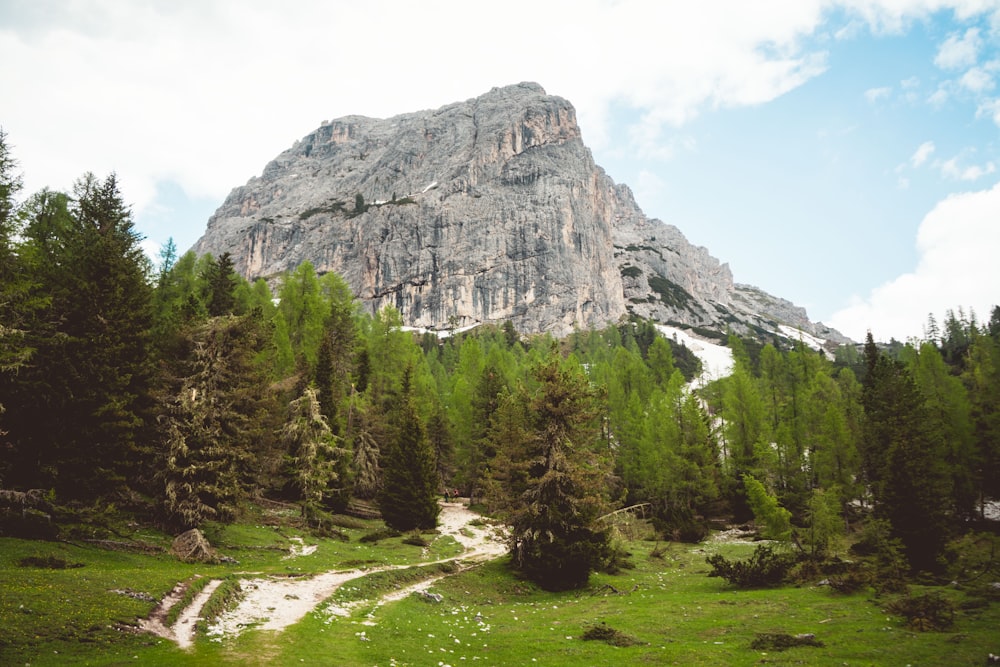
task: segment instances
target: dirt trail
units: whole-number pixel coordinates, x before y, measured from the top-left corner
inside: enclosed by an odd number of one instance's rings
[[[465,548],[465,552],[457,558],[361,570],[332,571],[308,578],[279,578],[271,577],[243,580],[242,585],[245,595],[236,608],[225,612],[208,630],[209,637],[234,636],[251,626],[258,629],[279,631],[299,621],[348,581],[382,570],[411,567],[449,561],[482,562],[505,554],[506,548],[501,536],[488,526],[469,525],[482,517],[468,509],[461,503],[441,503],[439,530],[442,535],[451,536]],[[166,612],[183,597],[186,586],[179,584],[139,626],[145,630],[176,642],[182,647],[191,647],[194,637],[195,625],[204,605],[221,581],[213,579],[170,628],[165,625]],[[387,595],[377,601],[377,606],[402,598],[416,591],[425,590],[441,577],[435,577]],[[330,615],[348,615],[354,605],[328,608]],[[293,554],[297,556],[314,553],[299,542]]]

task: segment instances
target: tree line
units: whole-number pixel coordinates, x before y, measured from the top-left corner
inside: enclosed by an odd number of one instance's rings
[[[714,518],[773,520],[774,531],[816,550],[821,534],[844,530],[870,516],[887,523],[914,570],[937,568],[948,537],[982,515],[985,500],[1000,493],[1000,308],[986,324],[950,312],[942,330],[930,322],[926,340],[878,348],[871,337],[862,349],[843,348],[836,359],[780,339],[765,343],[728,336],[735,361],[733,374],[694,391],[689,383],[700,367],[690,350],[658,333],[650,322],[629,321],[556,339],[545,335],[522,337],[509,322],[444,337],[407,331],[395,309],[366,314],[340,276],[318,273],[308,261],[282,276],[248,282],[235,273],[231,256],[179,255],[170,241],[155,266],[145,255],[116,178],[84,175],[69,194],[44,190],[21,201],[18,169],[0,133],[0,489],[47,489],[62,506],[115,506],[176,529],[236,520],[246,503],[264,497],[298,503],[304,519],[320,531],[358,499],[377,504],[387,524],[399,530],[434,528],[440,491],[455,488],[510,524],[513,564],[551,588],[577,587],[615,554],[603,516],[623,506],[649,502],[658,530],[671,539],[700,539]]]

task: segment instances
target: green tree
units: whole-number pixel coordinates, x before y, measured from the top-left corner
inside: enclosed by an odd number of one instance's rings
[[[213,318],[198,325],[185,336],[184,352],[172,361],[160,402],[162,431],[164,440],[161,478],[166,513],[170,521],[186,528],[196,527],[210,520],[227,522],[235,519],[242,503],[257,489],[261,489],[280,462],[270,445],[276,410],[263,373],[255,361],[256,354],[265,344],[267,333],[255,317],[248,315]]]
[[[216,259],[211,259],[203,279],[207,289],[206,303],[209,316],[215,317],[234,313],[236,302],[235,290],[238,282],[230,253],[225,252]]]
[[[66,197],[44,193],[30,204],[22,255],[48,304],[28,338],[36,351],[31,365],[20,373],[17,383],[18,406],[16,423],[11,423],[11,434],[20,453],[16,458],[35,462],[25,473],[24,483],[55,488],[61,496],[86,500],[111,495],[127,487],[142,487],[147,480],[150,452],[145,430],[148,425],[152,371],[149,331],[151,323],[149,263],[139,245],[141,236],[135,231],[130,211],[123,201],[114,174],[101,181],[89,173],[77,182],[72,203]]]
[[[969,518],[974,513],[978,492],[975,436],[972,417],[972,408],[967,391],[960,378],[950,373],[937,347],[933,343],[925,342],[918,349],[908,346],[904,350],[904,359],[915,382],[925,398],[925,404],[931,419],[940,425],[946,445],[946,459],[951,472],[952,507],[959,516]]]
[[[326,415],[335,434],[342,433],[343,410],[341,406],[350,392],[358,342],[357,325],[355,321],[357,306],[352,293],[344,281],[333,273],[323,276],[322,286],[330,303],[330,309],[325,325],[313,377],[316,385],[320,390],[320,404],[323,414]]]
[[[977,467],[973,478],[978,482],[979,510],[983,514],[986,497],[1000,497],[1000,330],[995,334],[977,337],[970,348],[968,366],[963,378],[968,390],[971,403],[971,415],[975,426],[974,431],[976,453],[974,460]],[[1000,321],[998,310],[994,310],[994,320]]]
[[[506,402],[495,421],[499,427],[493,434],[499,455],[494,470],[494,502],[511,527],[510,549],[513,565],[545,589],[561,590],[585,586],[591,572],[602,565],[609,553],[607,531],[596,522],[608,509],[607,485],[611,470],[610,454],[600,434],[597,394],[579,365],[551,354],[533,369],[532,378],[537,388],[529,394],[523,387]]]
[[[439,484],[434,453],[426,432],[426,428],[418,413],[415,398],[410,381],[410,369],[407,369],[403,382],[398,413],[382,457],[383,481],[378,500],[383,519],[389,527],[402,531],[416,529],[434,529],[440,508],[437,502],[437,491]]]
[[[319,514],[326,498],[331,495],[341,496],[344,490],[349,452],[338,445],[338,439],[332,432],[324,416],[321,412],[316,390],[308,386],[300,396],[289,404],[289,417],[281,432],[282,445],[285,449],[288,472],[301,504],[304,517],[308,520],[315,520]]]
[[[24,306],[31,292],[31,282],[16,247],[20,226],[17,214],[17,196],[22,187],[22,177],[17,170],[18,166],[8,147],[6,133],[0,127],[0,374],[15,372],[29,360],[33,351],[24,340],[25,329],[29,315]],[[0,415],[3,410],[3,400],[0,396]]]
[[[761,534],[764,538],[782,541],[788,541],[791,536],[791,513],[780,505],[776,497],[768,491],[764,485],[750,474],[744,474],[743,480],[749,504],[757,524],[762,527]]]
[[[890,521],[894,536],[902,541],[911,567],[915,570],[936,570],[948,536],[951,487],[942,430],[927,408],[926,402],[904,365],[878,351],[869,334],[866,350],[866,365],[868,369],[863,388],[864,421],[863,454],[867,476],[875,501],[876,516]]]
[[[278,292],[279,300],[279,311],[283,316],[288,327],[289,340],[297,363],[301,363],[310,370],[315,367],[329,309],[323,298],[320,282],[311,263],[306,260],[292,272],[284,276]]]

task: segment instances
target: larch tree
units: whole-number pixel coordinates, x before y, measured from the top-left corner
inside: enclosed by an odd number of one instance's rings
[[[946,458],[952,478],[952,506],[958,516],[969,518],[974,514],[978,491],[976,478],[976,447],[971,405],[967,391],[960,378],[950,373],[938,349],[933,343],[925,342],[918,349],[908,345],[904,350],[904,360],[925,401],[930,417],[940,425],[946,445]]]

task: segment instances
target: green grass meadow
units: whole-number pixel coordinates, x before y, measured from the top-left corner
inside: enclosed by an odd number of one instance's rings
[[[331,615],[323,605],[283,632],[248,630],[230,639],[199,636],[193,649],[184,651],[169,641],[134,631],[135,624],[178,582],[198,576],[220,578],[264,573],[306,575],[327,570],[424,562],[458,555],[461,549],[451,538],[424,536],[433,543],[426,549],[402,543],[402,536],[364,544],[358,539],[379,524],[371,522],[363,528],[345,529],[350,541],[302,537],[319,547],[314,554],[286,560],[294,532],[269,526],[239,525],[210,530],[214,545],[240,563],[208,566],[181,563],[167,554],[139,555],[74,544],[0,539],[0,665],[343,665],[347,666],[570,665],[984,665],[989,652],[1000,653],[1000,601],[988,602],[961,588],[941,588],[957,609],[953,628],[944,632],[917,632],[884,610],[886,599],[877,599],[870,590],[843,596],[824,586],[808,585],[737,591],[718,578],[709,578],[705,556],[718,550],[730,557],[749,556],[752,544],[659,544],[639,540],[627,543],[633,566],[614,575],[595,574],[588,589],[561,593],[546,592],[512,574],[505,557],[437,580],[429,590],[442,596],[440,603],[417,596],[379,605],[381,595],[419,580],[446,574],[439,565],[379,572],[346,584],[332,599],[355,604],[349,617]],[[824,646],[771,651],[750,648],[757,633],[813,634]],[[26,557],[58,559],[66,568],[27,567],[19,564]],[[584,633],[595,628],[611,631],[622,641],[584,640]],[[148,535],[143,541],[165,545],[167,537]]]

